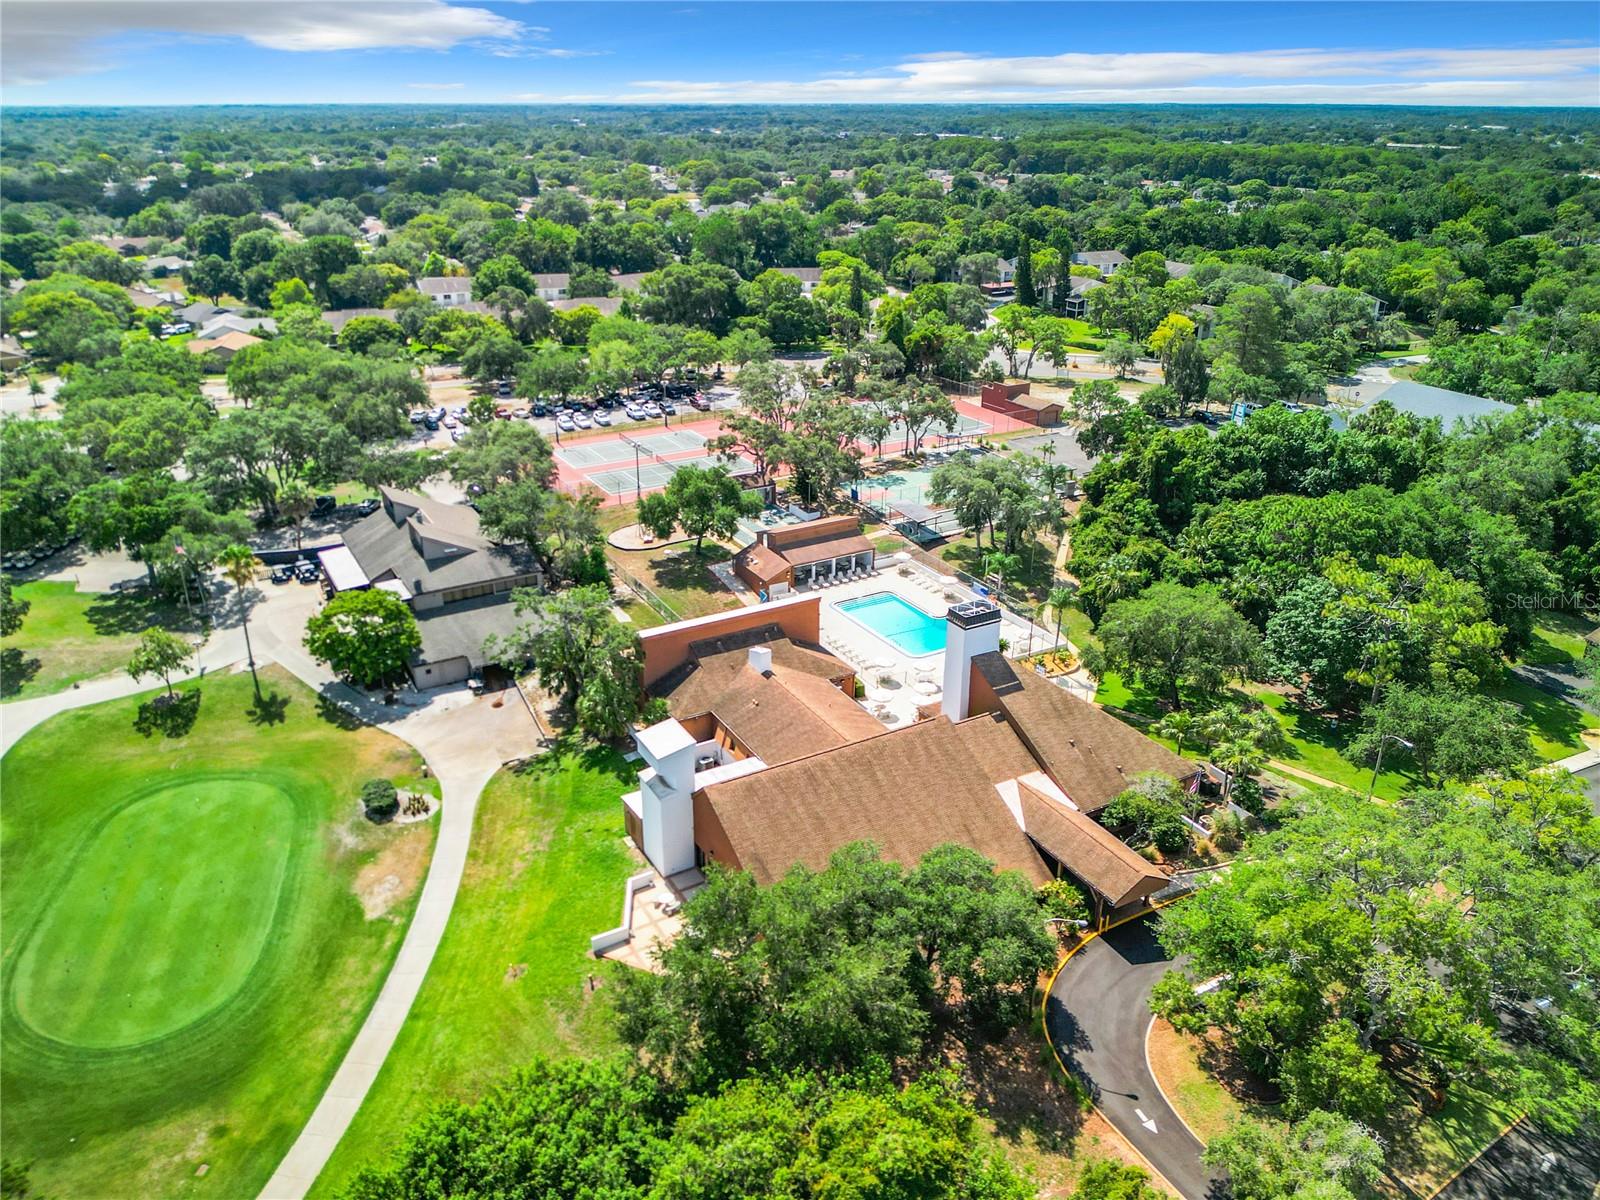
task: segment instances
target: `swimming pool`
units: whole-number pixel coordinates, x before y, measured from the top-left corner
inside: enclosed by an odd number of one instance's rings
[[[887,641],[902,653],[910,657],[922,657],[942,652],[946,645],[945,621],[932,616],[892,592],[882,592],[838,603],[836,607],[873,633]]]

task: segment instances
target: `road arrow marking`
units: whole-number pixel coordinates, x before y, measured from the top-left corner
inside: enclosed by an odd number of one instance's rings
[[[1142,1109],[1136,1108],[1135,1112],[1138,1119],[1147,1129],[1153,1133],[1157,1132],[1157,1126],[1155,1121],[1145,1115]]]

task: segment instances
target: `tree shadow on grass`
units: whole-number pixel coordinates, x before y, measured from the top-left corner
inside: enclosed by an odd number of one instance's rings
[[[170,630],[192,631],[198,628],[198,622],[192,618],[180,602],[175,602],[153,589],[142,587],[101,594],[84,610],[84,617],[99,635],[140,634],[146,629],[157,626]]]
[[[178,693],[171,697],[163,695],[140,704],[134,723],[134,729],[147,738],[159,735],[169,738],[185,737],[193,728],[200,708],[201,692],[197,689]]]
[[[723,588],[722,583],[710,569],[712,564],[728,560],[731,556],[724,547],[708,543],[698,554],[690,547],[670,556],[663,555],[651,560],[649,566],[659,588],[680,591],[720,592]]]
[[[273,726],[281,724],[285,721],[287,708],[290,703],[290,697],[274,691],[256,694],[248,711],[248,718],[252,724],[260,726]]]
[[[41,661],[16,647],[9,647],[0,651],[0,697],[9,698],[18,694],[24,686],[36,676],[41,667]]]
[[[343,730],[355,730],[363,727],[365,723],[359,715],[350,711],[327,693],[321,693],[317,700],[317,713],[323,720]]]

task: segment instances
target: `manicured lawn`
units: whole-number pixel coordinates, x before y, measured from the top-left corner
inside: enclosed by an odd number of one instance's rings
[[[1021,565],[1020,572],[1005,577],[1005,589],[1008,595],[1025,597],[1039,604],[1047,597],[1055,578],[1054,563],[1056,548],[1036,536],[1030,545],[1024,546],[1018,553]],[[941,559],[981,580],[986,574],[984,567],[986,558],[995,552],[988,542],[986,533],[984,546],[980,549],[973,534],[963,534],[960,538],[947,542],[938,552]]]
[[[439,1099],[476,1097],[506,1072],[535,1055],[587,1055],[613,1048],[605,982],[616,968],[588,957],[589,936],[617,925],[624,881],[638,868],[623,841],[620,795],[636,784],[636,773],[611,749],[585,751],[552,751],[523,774],[504,770],[491,781],[479,801],[466,873],[446,932],[415,1005],[367,1100],[314,1188],[314,1196],[332,1196],[361,1165],[385,1153],[400,1130]],[[587,990],[591,975],[601,983],[598,991]]]
[[[1246,1106],[1223,1086],[1202,1065],[1200,1054],[1201,1041],[1191,1035],[1179,1033],[1163,1020],[1157,1020],[1150,1029],[1146,1046],[1149,1063],[1169,1102],[1196,1137],[1204,1143],[1225,1132],[1230,1123],[1246,1112]]]
[[[379,827],[364,820],[357,798],[361,782],[376,775],[404,779],[421,767],[414,750],[379,730],[347,730],[326,719],[315,695],[275,667],[261,672],[269,703],[255,708],[248,674],[217,676],[180,690],[200,697],[192,726],[174,737],[136,732],[135,715],[153,693],[66,713],[30,732],[0,763],[0,860],[6,883],[0,898],[0,1042],[7,1156],[32,1161],[36,1189],[51,1196],[237,1197],[255,1195],[293,1142],[365,1015],[402,938],[431,854],[435,822]]]
[[[0,641],[0,696],[6,700],[31,698],[64,690],[74,683],[120,670],[126,663],[144,629],[156,624],[195,636],[198,626],[189,620],[182,606],[139,588],[115,593],[79,592],[71,582],[37,581],[17,585],[14,593],[31,604],[20,631]]]
[[[1487,690],[1488,695],[1514,703],[1522,710],[1536,753],[1547,762],[1580,753],[1586,747],[1581,735],[1584,730],[1600,729],[1600,717],[1586,711],[1507,672],[1500,684]]]
[[[1583,658],[1587,645],[1584,635],[1596,626],[1594,620],[1560,612],[1550,612],[1534,625],[1534,641],[1522,660],[1528,664],[1568,668]]]

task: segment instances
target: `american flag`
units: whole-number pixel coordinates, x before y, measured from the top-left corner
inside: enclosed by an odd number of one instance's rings
[[[1201,779],[1200,774],[1196,773],[1190,780],[1186,789],[1187,793],[1192,794],[1197,793],[1200,787]]]

